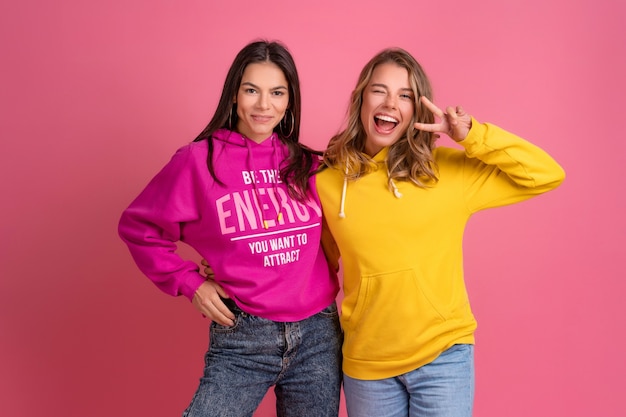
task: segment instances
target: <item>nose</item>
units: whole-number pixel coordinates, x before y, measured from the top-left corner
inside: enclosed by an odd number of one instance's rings
[[[257,104],[259,108],[263,109],[267,109],[271,106],[269,105],[270,101],[270,98],[268,94],[260,94],[259,97]]]
[[[397,99],[394,95],[390,94],[387,94],[389,95],[386,95],[384,103],[386,107],[393,109],[397,108]]]

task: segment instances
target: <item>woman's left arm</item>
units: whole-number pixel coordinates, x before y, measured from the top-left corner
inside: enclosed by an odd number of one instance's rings
[[[445,113],[423,96],[422,103],[440,119],[440,123],[426,124],[416,123],[415,128],[436,133],[445,133],[466,149],[462,167],[465,180],[468,205],[474,209],[479,209],[513,203],[553,189],[560,185],[566,176],[564,170],[547,152],[527,141],[511,133],[492,124],[478,122],[463,110],[460,106],[447,108]]]

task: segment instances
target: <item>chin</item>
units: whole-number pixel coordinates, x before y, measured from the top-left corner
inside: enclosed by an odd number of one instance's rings
[[[392,145],[398,141],[400,137],[375,137],[371,142],[377,146],[382,147],[388,147]]]

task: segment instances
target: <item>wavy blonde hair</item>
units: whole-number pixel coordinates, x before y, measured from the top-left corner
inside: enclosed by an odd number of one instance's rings
[[[400,48],[389,48],[380,52],[369,61],[362,70],[352,94],[347,116],[347,125],[345,129],[332,137],[324,154],[324,161],[327,166],[344,170],[347,179],[354,180],[376,169],[377,163],[364,152],[366,133],[360,115],[364,90],[370,81],[374,70],[379,64],[392,63],[406,69],[408,73],[410,84],[414,94],[414,114],[405,134],[389,147],[387,162],[389,190],[393,188],[393,180],[409,181],[423,188],[438,180],[432,153],[438,135],[430,132],[416,130],[413,126],[415,122],[434,123],[434,116],[420,101],[420,96],[425,96],[432,101],[432,91],[430,83],[423,69],[411,54]]]

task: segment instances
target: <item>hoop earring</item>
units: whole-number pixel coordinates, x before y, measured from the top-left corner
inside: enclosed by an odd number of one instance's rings
[[[286,114],[288,111],[291,116],[291,124],[290,129],[288,134],[285,134],[284,131],[286,128],[287,123],[286,120],[286,116],[285,118],[284,116],[279,125],[280,132],[286,139],[290,137],[293,133],[295,125],[295,118],[293,112],[288,109],[286,111]],[[282,125],[284,124],[285,126]]]

